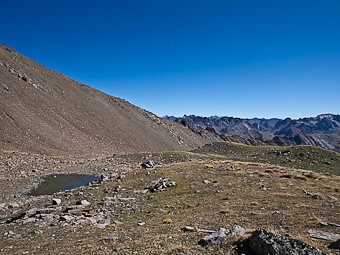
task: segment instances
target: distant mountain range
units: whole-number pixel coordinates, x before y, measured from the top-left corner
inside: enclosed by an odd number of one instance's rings
[[[230,117],[221,117],[215,116],[207,117],[203,117],[192,115],[180,117],[164,116],[165,119],[182,123],[184,125],[188,125],[196,129],[206,129],[217,133],[226,139],[231,136],[238,136],[245,139],[254,140],[269,141],[283,145],[312,145],[340,152],[340,115],[330,114],[323,114],[316,117],[314,117],[295,119],[288,118],[284,119],[273,118],[269,119],[262,119],[256,118],[250,119],[246,119]]]

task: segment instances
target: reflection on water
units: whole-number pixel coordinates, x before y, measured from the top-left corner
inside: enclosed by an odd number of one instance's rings
[[[43,182],[39,184],[39,186],[29,192],[28,195],[33,196],[46,195],[50,195],[60,191],[73,189],[87,184],[94,181],[100,180],[102,178],[99,176],[90,175],[72,174],[67,175],[65,174],[56,174],[54,175],[49,175],[45,177],[44,178]]]

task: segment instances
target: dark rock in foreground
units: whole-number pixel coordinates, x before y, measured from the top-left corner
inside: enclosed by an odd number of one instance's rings
[[[278,236],[274,234],[263,229],[258,229],[252,233],[248,240],[247,249],[246,254],[263,255],[289,255],[293,254],[306,255],[326,255],[320,250],[312,246],[301,241],[285,237]]]
[[[329,246],[329,248],[336,249],[340,250],[340,239],[336,240],[338,241],[332,242]]]

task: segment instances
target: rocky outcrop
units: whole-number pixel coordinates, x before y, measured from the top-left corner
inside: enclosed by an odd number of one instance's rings
[[[274,234],[263,229],[259,229],[254,231],[247,241],[248,242],[246,254],[261,255],[288,255],[292,254],[307,255],[326,255],[322,251],[312,246],[301,241],[285,237],[274,235]]]

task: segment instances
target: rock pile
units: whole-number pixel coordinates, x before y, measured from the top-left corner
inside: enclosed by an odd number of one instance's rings
[[[176,182],[170,182],[170,178],[160,178],[160,179],[152,181],[146,188],[152,192],[163,190],[166,188],[171,187],[176,185]]]
[[[245,229],[242,227],[238,225],[234,225],[231,230],[228,230],[224,228],[221,228],[217,231],[207,236],[205,236],[197,243],[200,245],[204,246],[209,245],[213,245],[218,243],[222,241],[227,237],[240,236],[244,234],[245,234]]]

